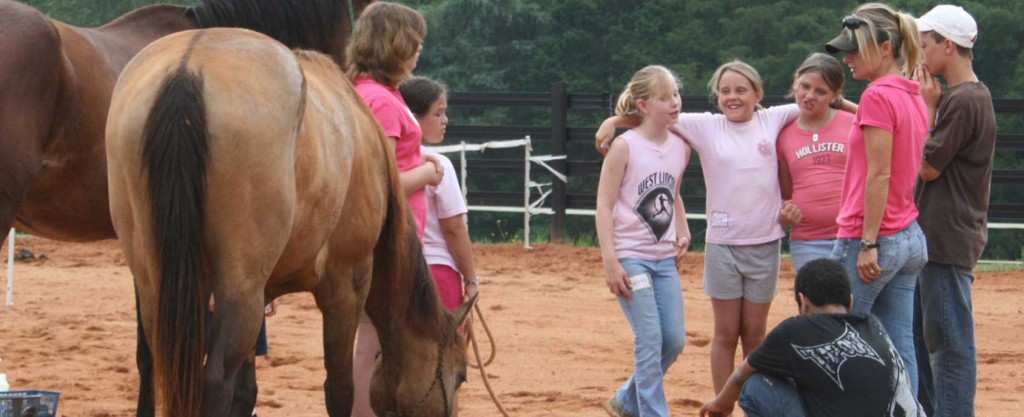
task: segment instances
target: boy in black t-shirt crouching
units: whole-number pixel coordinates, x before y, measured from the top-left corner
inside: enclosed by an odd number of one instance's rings
[[[911,391],[909,377],[899,356],[880,322],[871,314],[849,314],[852,298],[848,276],[842,264],[828,259],[818,259],[808,263],[798,272],[795,284],[795,295],[800,314],[784,321],[769,333],[763,342],[733,373],[718,396],[701,407],[701,416],[725,416],[731,413],[737,400],[748,417],[771,416],[869,416],[874,417],[925,416]]]

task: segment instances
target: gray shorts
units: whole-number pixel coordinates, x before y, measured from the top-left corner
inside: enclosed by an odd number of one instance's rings
[[[705,249],[704,289],[711,298],[725,300],[742,298],[755,303],[770,303],[776,295],[780,266],[780,257],[781,239],[766,243],[754,245],[722,245],[707,243]]]

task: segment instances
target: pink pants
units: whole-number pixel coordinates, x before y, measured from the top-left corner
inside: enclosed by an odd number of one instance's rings
[[[437,264],[439,265],[430,265],[431,271],[434,277],[438,292],[446,308],[449,312],[453,311],[461,304],[463,296],[462,277],[456,270],[449,266]]]

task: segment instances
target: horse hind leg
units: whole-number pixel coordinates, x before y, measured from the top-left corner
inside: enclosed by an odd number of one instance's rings
[[[243,364],[241,369],[235,379],[235,386],[233,402],[231,406],[230,417],[250,417],[254,409],[258,392],[258,388],[255,371],[255,362],[247,360]]]
[[[255,292],[239,289],[232,293],[217,292],[215,309],[209,330],[207,359],[204,371],[204,385],[202,411],[204,416],[249,416],[255,401],[254,349],[263,315],[262,292]],[[239,393],[242,397],[236,398]]]
[[[328,267],[324,277],[314,291],[315,300],[323,316],[324,359],[327,376],[324,386],[328,415],[334,417],[350,415],[353,403],[353,350],[356,330],[361,316],[365,299],[369,289],[369,281],[371,274],[371,262],[365,261],[351,268],[334,268]]]

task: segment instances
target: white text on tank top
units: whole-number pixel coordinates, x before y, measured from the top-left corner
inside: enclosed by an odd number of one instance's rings
[[[676,136],[670,135],[663,145],[656,145],[630,129],[619,138],[625,140],[629,148],[629,158],[622,181],[613,215],[616,254],[620,258],[635,258],[649,260],[659,260],[673,257],[676,237],[674,204],[686,165],[686,144]]]

